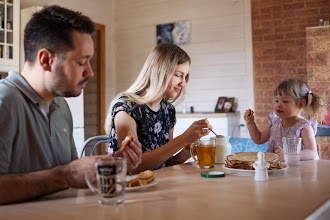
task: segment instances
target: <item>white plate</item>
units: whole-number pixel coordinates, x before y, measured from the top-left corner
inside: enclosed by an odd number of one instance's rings
[[[228,170],[230,174],[244,176],[250,176],[255,174],[255,170],[249,170],[241,169],[229,168],[224,165],[226,164],[223,164],[222,166],[227,172]],[[285,167],[281,169],[268,170],[268,174],[273,174],[280,173],[288,169],[288,166]]]
[[[157,180],[154,180],[148,184],[143,186],[131,187],[125,187],[125,191],[130,192],[142,190],[146,189],[155,185],[159,183],[158,182]],[[136,176],[128,176],[126,180],[127,181],[133,180],[134,179],[138,177]]]

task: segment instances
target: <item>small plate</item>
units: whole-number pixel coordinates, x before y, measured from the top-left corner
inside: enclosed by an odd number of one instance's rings
[[[227,172],[228,170],[230,174],[244,176],[251,176],[255,174],[255,170],[249,170],[241,169],[229,168],[224,165],[226,164],[223,164],[222,166]],[[288,166],[285,167],[281,169],[278,169],[268,170],[268,174],[274,174],[282,172],[288,169]]]
[[[157,180],[154,180],[148,184],[143,186],[129,187],[125,187],[125,191],[130,192],[142,190],[146,189],[155,185],[159,183],[158,182]],[[134,179],[138,177],[136,176],[128,176],[126,180],[127,181],[133,180]]]

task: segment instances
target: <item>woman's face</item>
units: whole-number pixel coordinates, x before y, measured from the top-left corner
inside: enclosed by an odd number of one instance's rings
[[[174,74],[172,75],[166,91],[166,98],[169,98],[174,99],[179,94],[183,87],[184,87],[187,85],[187,81],[186,80],[189,73],[189,66],[190,68],[189,62],[187,62],[183,64],[178,64],[176,67]]]

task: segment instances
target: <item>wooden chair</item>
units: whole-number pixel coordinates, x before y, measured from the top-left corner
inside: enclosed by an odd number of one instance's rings
[[[110,138],[109,135],[98,135],[100,136],[95,136],[91,137],[84,142],[80,155],[80,158],[84,156],[84,152],[86,156],[86,154],[85,149],[86,151],[86,147],[94,142],[96,143],[94,144],[90,154],[93,155],[93,152],[97,149],[98,145],[102,144],[103,143],[108,143],[110,142]]]

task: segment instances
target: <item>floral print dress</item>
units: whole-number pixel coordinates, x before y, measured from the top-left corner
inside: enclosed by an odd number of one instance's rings
[[[137,133],[139,141],[142,146],[142,153],[150,151],[155,149],[169,142],[169,132],[174,126],[176,122],[175,111],[175,107],[171,104],[167,102],[163,99],[160,104],[160,109],[156,112],[150,109],[146,104],[140,105],[130,101],[126,101],[121,100],[113,106],[112,115],[112,122],[111,129],[109,134],[111,139],[109,144],[110,148],[113,148],[114,152],[118,151],[120,147],[118,143],[117,135],[114,120],[115,115],[120,111],[124,111],[132,117],[136,123],[137,127]],[[165,163],[160,166],[155,169],[165,167]]]
[[[292,126],[285,129],[282,125],[282,119],[279,117],[273,112],[271,112],[268,116],[269,125],[270,133],[270,137],[266,151],[269,152],[274,153],[276,148],[275,149],[275,145],[279,146],[283,148],[282,139],[282,137],[300,137],[301,130],[306,127],[311,125],[314,131],[314,134],[316,134],[317,126],[317,120],[314,118],[308,120],[302,117]],[[301,144],[301,148],[303,151],[304,147],[303,141]]]

